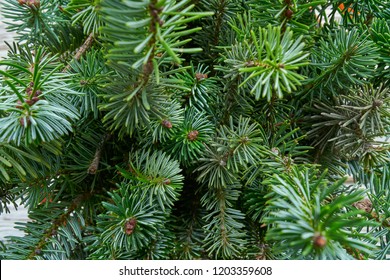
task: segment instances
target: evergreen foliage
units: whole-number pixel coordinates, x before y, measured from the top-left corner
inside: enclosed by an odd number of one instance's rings
[[[4,0],[1,4],[1,12],[10,31],[16,32],[15,43],[9,42],[8,56],[0,61],[0,213],[6,213],[10,204],[21,203],[29,209],[29,221],[16,226],[26,233],[24,237],[9,237],[0,244],[0,259],[390,259],[390,167],[388,138],[390,130],[390,2],[373,0],[244,0]]]

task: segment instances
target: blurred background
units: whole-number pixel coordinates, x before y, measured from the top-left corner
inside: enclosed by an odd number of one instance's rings
[[[14,222],[23,222],[27,221],[27,211],[24,207],[20,207],[16,210],[13,206],[9,206],[11,213],[4,213],[0,214],[0,240],[4,240],[4,237],[10,235],[16,235],[23,236],[23,232],[18,230],[14,229]],[[0,60],[7,56],[7,52],[8,48],[4,41],[12,43],[13,39],[13,34],[6,31],[5,26],[4,19],[1,15],[2,8],[1,5],[4,0],[0,0]]]

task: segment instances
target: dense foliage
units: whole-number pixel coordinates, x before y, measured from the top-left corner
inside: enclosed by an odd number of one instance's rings
[[[390,129],[390,2],[374,0],[96,0],[3,0],[0,9],[9,30],[16,33],[15,42],[9,42],[8,56],[0,61],[0,213],[8,212],[7,205],[20,203],[29,209],[29,222],[16,226],[25,232],[25,237],[10,237],[0,244],[0,259],[388,259],[390,254],[390,169],[388,136]]]

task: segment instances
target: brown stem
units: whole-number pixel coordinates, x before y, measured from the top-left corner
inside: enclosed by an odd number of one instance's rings
[[[101,155],[102,150],[99,146],[96,150],[94,157],[94,158],[88,169],[87,173],[90,174],[96,174],[97,171],[99,166]]]
[[[87,171],[88,174],[96,174],[96,173],[98,169],[104,144],[108,141],[111,136],[111,134],[105,134],[102,140],[99,144],[96,150],[93,161],[91,163]]]
[[[83,44],[78,50],[73,59],[78,60],[82,57],[85,52],[91,47],[94,41],[94,33],[92,32],[88,37]],[[68,71],[70,68],[70,64],[67,64],[67,65],[63,70],[62,72],[64,73]]]
[[[216,46],[218,45],[220,38],[220,32],[222,27],[223,19],[224,16],[226,12],[225,7],[226,9],[226,1],[222,0],[219,4],[218,10],[216,13],[216,17],[215,21],[216,23],[214,31],[215,31],[213,37],[213,45]]]
[[[45,232],[40,240],[37,245],[27,257],[28,260],[33,259],[36,255],[40,255],[41,251],[41,250],[44,246],[50,239],[53,235],[57,234],[57,230],[62,226],[66,225],[67,221],[67,220],[74,210],[75,210],[80,207],[81,203],[90,198],[93,194],[94,193],[88,192],[87,193],[83,193],[79,195],[73,200],[68,209],[65,213],[61,215],[56,219],[55,220],[50,228]]]

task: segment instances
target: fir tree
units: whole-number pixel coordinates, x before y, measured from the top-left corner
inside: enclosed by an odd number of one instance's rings
[[[25,232],[25,237],[11,237],[1,243],[0,258],[8,259],[388,259],[390,251],[390,170],[388,137],[390,116],[390,2],[374,0],[207,0],[4,0],[1,9],[9,30],[16,33],[15,42],[9,42],[9,55],[0,62],[0,212],[8,212],[7,205],[20,202],[29,209],[29,222],[16,226]],[[347,176],[352,176],[354,183],[346,183]]]

